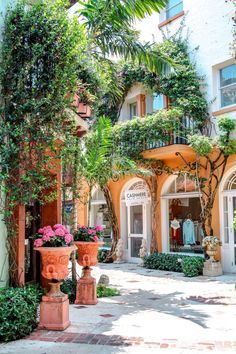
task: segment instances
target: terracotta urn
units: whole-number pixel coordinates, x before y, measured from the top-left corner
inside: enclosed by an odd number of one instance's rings
[[[41,255],[42,263],[42,270],[41,272],[43,277],[52,281],[50,290],[47,294],[47,296],[53,297],[57,296],[61,296],[63,293],[60,292],[60,282],[68,276],[68,266],[70,258],[70,254],[77,248],[73,245],[68,247],[67,246],[63,247],[35,247],[34,250],[39,251]]]
[[[210,258],[209,259],[210,262],[216,262],[215,257],[217,250],[216,252],[216,247],[209,247],[209,245],[206,249],[206,252]]]
[[[86,267],[95,266],[97,263],[97,259],[98,249],[102,244],[103,246],[103,242],[89,242],[75,241],[74,243],[76,246],[78,250],[78,257],[77,261],[80,266]]]
[[[91,275],[91,270],[90,266],[95,266],[97,263],[97,259],[98,249],[104,242],[91,242],[75,241],[74,243],[78,250],[78,257],[77,261],[79,265],[83,267],[82,274],[81,278],[77,281],[76,297],[75,304],[93,305],[97,304],[96,285],[96,280]]]
[[[69,304],[68,295],[64,294],[60,290],[61,281],[68,276],[68,266],[71,252],[77,249],[74,245],[73,246],[53,247],[35,247],[34,250],[39,251],[41,255],[42,263],[42,274],[44,278],[51,280],[50,284],[50,289],[46,295],[42,296],[42,300],[40,304],[40,320],[39,327],[40,329],[55,330],[64,330],[70,325],[69,314]]]

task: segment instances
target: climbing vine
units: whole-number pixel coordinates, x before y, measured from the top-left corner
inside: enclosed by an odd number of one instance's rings
[[[174,132],[179,132],[183,139],[187,132],[183,130],[184,128],[181,123],[182,113],[179,109],[171,109],[169,110],[162,110],[152,115],[147,116],[143,119],[135,118],[130,121],[115,125],[113,128],[113,135],[114,148],[123,156],[128,156],[139,161],[141,152],[149,148],[155,148],[161,146],[161,144],[166,144],[170,143]],[[178,130],[182,129],[182,133]]]
[[[126,95],[132,86],[136,83],[141,83],[153,92],[168,96],[170,100],[170,106],[181,110],[184,115],[192,118],[201,129],[208,118],[207,102],[202,91],[203,78],[198,75],[196,69],[195,65],[190,58],[188,46],[188,42],[174,36],[169,39],[165,39],[162,43],[155,45],[156,46],[152,49],[161,55],[165,55],[173,60],[174,66],[171,72],[168,72],[161,76],[147,70],[144,66],[127,62],[120,62],[117,67],[117,79],[120,85],[123,89],[123,93],[119,100],[113,103],[109,102],[109,89],[105,95],[106,99],[104,103],[100,105],[100,110],[104,114],[107,109],[107,114],[113,118],[113,122],[117,120],[119,115],[119,110],[123,102]]]
[[[235,124],[234,120],[227,117],[222,117],[218,122],[219,134],[216,139],[209,137],[197,135],[194,134],[188,137],[190,145],[196,153],[196,160],[193,162],[187,162],[179,152],[178,154],[182,159],[184,163],[185,169],[187,171],[195,178],[200,194],[201,212],[200,217],[205,235],[214,235],[214,232],[212,224],[212,212],[218,189],[223,177],[225,171],[229,156],[236,153],[236,140],[231,137],[231,133],[235,128]]]
[[[10,272],[11,282],[17,285],[18,281],[16,274],[17,267],[16,258],[17,247],[16,240],[17,229],[16,225],[17,221],[14,217],[17,206],[29,204],[37,200],[41,203],[55,198],[56,184],[55,176],[59,168],[59,156],[63,139],[58,140],[58,136],[62,137],[68,131],[73,131],[73,122],[69,121],[67,112],[73,99],[74,93],[78,85],[77,72],[77,62],[82,58],[86,43],[85,44],[83,29],[76,20],[68,18],[66,10],[67,2],[60,0],[53,1],[47,0],[40,0],[31,5],[21,0],[13,9],[8,10],[5,20],[2,43],[0,63],[1,108],[0,115],[1,122],[0,139],[0,149],[1,153],[0,166],[1,206],[7,229],[8,239]]]

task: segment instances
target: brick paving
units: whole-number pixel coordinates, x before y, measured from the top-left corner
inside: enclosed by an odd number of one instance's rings
[[[236,341],[220,341],[188,342],[182,342],[177,339],[169,338],[171,339],[166,338],[161,341],[148,341],[141,337],[126,337],[118,335],[110,335],[91,333],[76,333],[52,331],[40,330],[36,330],[29,336],[25,338],[25,340],[40,341],[46,342],[65,343],[80,343],[93,345],[120,346],[118,347],[137,346],[148,347],[160,349],[174,348],[179,349],[199,350],[203,351],[210,350],[219,350],[223,351],[233,349],[236,351]]]
[[[141,354],[156,354],[160,351],[170,354],[196,354],[201,352],[205,354],[218,353],[236,354],[236,333],[235,329],[236,319],[236,275],[226,275],[215,278],[201,276],[189,279],[178,273],[165,272],[150,270],[134,265],[122,264],[118,267],[114,264],[103,264],[93,268],[93,276],[98,280],[102,273],[108,275],[112,286],[118,287],[121,292],[121,296],[100,299],[96,306],[70,305],[70,314],[71,326],[62,332],[56,331],[36,330],[29,336],[22,340],[0,345],[0,354],[50,354],[54,352],[58,354],[113,354],[118,353]]]

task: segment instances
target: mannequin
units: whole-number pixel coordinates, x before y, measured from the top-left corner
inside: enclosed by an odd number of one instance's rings
[[[180,239],[181,233],[180,224],[176,217],[175,216],[173,220],[171,220],[171,224],[172,238],[173,241],[176,241],[177,244],[180,244]]]
[[[183,224],[183,239],[184,245],[190,245],[195,244],[195,238],[194,225],[194,221],[193,223],[191,214],[188,214]]]

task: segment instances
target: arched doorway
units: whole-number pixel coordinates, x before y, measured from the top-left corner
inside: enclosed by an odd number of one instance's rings
[[[151,227],[151,200],[149,190],[146,182],[139,178],[135,178],[128,182],[124,187],[121,194],[121,207],[120,205],[121,214],[120,212],[121,217],[120,221],[121,229],[121,237],[124,242],[124,260],[132,262],[140,262],[139,252],[142,242],[143,237],[147,242],[147,247],[150,251]]]
[[[195,180],[187,174],[183,174],[179,175],[173,175],[169,177],[163,185],[161,197],[161,219],[162,241],[162,252],[174,252],[186,254],[196,254],[200,255],[203,254],[202,241],[203,236],[204,236],[200,219],[201,208],[200,199],[200,195]]]
[[[226,272],[236,273],[236,231],[233,227],[233,220],[236,210],[236,166],[226,173],[221,183],[220,196],[220,211],[222,248],[222,258],[223,270]]]

